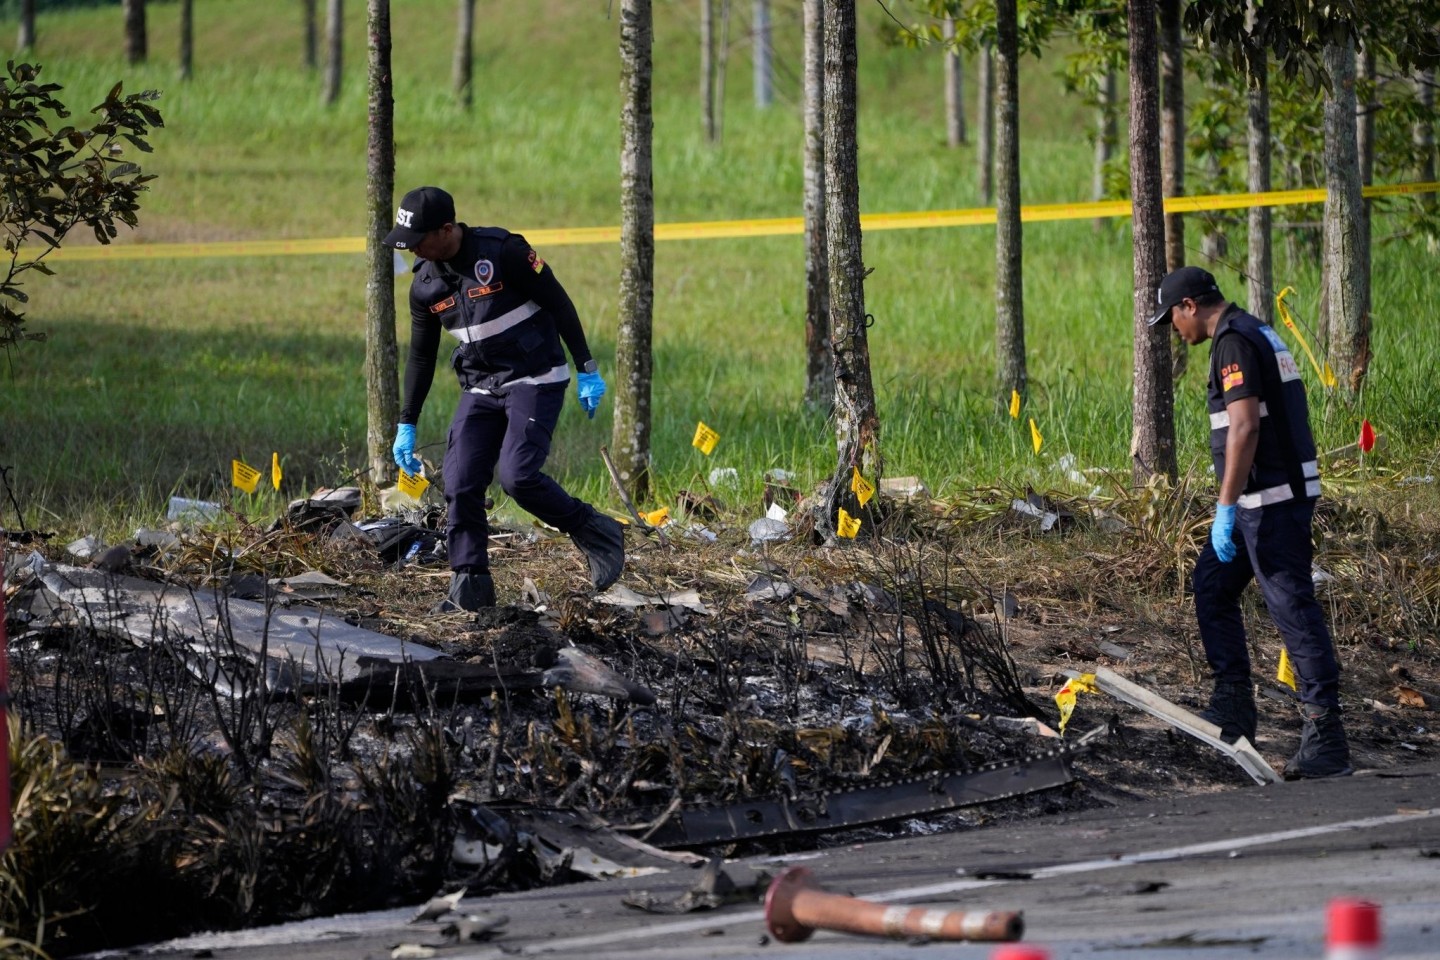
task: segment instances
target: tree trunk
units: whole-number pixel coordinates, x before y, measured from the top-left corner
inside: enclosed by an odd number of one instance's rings
[[[857,86],[856,9],[852,2],[826,3],[824,22],[824,131],[827,244],[831,310],[830,314],[836,383],[835,422],[838,462],[816,515],[816,530],[828,541],[834,541],[838,511],[843,508],[854,517],[868,516],[851,490],[852,469],[858,468],[867,479],[878,486],[882,467],[879,442],[880,428],[870,367],[863,284],[864,272],[860,226],[857,136]]]
[[[728,74],[729,42],[731,6],[730,0],[721,0],[719,37],[716,46],[714,97],[714,114],[715,134],[714,138],[717,143],[723,139],[723,127],[726,98],[725,90]]]
[[[982,205],[991,205],[994,200],[995,100],[994,58],[992,49],[987,43],[978,54],[977,117],[979,128],[977,143],[978,191]]]
[[[963,95],[963,66],[959,47],[955,45],[956,25],[952,17],[942,20],[943,35],[946,42],[944,51],[947,134],[947,143],[953,148],[966,144],[968,140]]]
[[[1415,122],[1412,134],[1415,144],[1420,147],[1421,161],[1418,173],[1421,182],[1436,182],[1436,158],[1434,129],[1432,119],[1435,100],[1435,72],[1431,70],[1423,70],[1416,73],[1414,82],[1418,99],[1423,108],[1422,119]],[[1427,199],[1433,205],[1434,198],[1431,194]]]
[[[1357,90],[1357,152],[1362,187],[1372,184],[1375,159],[1375,115],[1379,107],[1375,86],[1375,57],[1372,47],[1356,53]],[[1362,225],[1361,252],[1364,259],[1363,271],[1368,278],[1371,274],[1371,216],[1372,210],[1371,201],[1362,196]]]
[[[340,90],[343,60],[343,0],[327,0],[326,15],[326,38],[327,52],[322,91],[322,103],[326,105],[334,104],[338,98]]]
[[[456,44],[453,63],[452,78],[454,94],[459,105],[467,111],[473,104],[473,44],[475,0],[459,0]]]
[[[614,416],[612,436],[616,466],[630,494],[639,501],[649,497],[651,442],[651,419],[654,244],[652,65],[653,26],[651,0],[622,0],[620,10],[620,36],[622,108],[621,197],[621,258],[616,355]]]
[[[137,64],[145,62],[148,57],[146,19],[146,0],[122,0],[124,28],[125,51],[128,64]]]
[[[1107,69],[1101,81],[1096,119],[1096,131],[1092,185],[1092,201],[1104,200],[1106,193],[1106,169],[1113,156],[1114,148],[1118,141],[1117,105],[1118,101],[1116,75],[1114,69]],[[1104,229],[1105,218],[1097,218],[1092,221],[1092,227],[1097,231]]]
[[[706,142],[713,143],[718,139],[715,90],[716,70],[716,53],[714,0],[700,0],[700,96],[702,116],[702,127]]]
[[[771,106],[773,102],[772,42],[770,12],[770,0],[754,0],[753,11],[752,49],[754,94],[756,107],[763,110]]]
[[[394,476],[395,469],[390,448],[399,413],[397,336],[396,332],[394,251],[381,243],[392,222],[394,182],[394,139],[391,52],[390,0],[368,0],[368,43],[367,206],[366,358],[367,404],[367,443],[371,475],[377,483]]]
[[[305,69],[312,71],[318,68],[317,0],[302,0],[302,10],[304,45],[303,56]]]
[[[1165,238],[1159,141],[1157,39],[1155,0],[1131,0],[1128,7],[1130,122],[1129,138],[1132,199],[1134,309],[1133,324],[1134,334],[1132,468],[1134,483],[1143,484],[1154,474],[1164,474],[1173,480],[1177,474],[1169,330],[1165,326],[1149,327],[1147,321],[1153,312],[1159,282],[1165,271]]]
[[[805,319],[806,375],[804,399],[808,406],[830,413],[834,402],[834,376],[829,323],[830,302],[825,219],[824,84],[824,0],[803,0],[804,59],[804,197],[806,309]]]
[[[1324,49],[1325,66],[1331,80],[1331,90],[1324,103],[1325,135],[1324,155],[1327,193],[1325,202],[1323,231],[1327,336],[1332,366],[1342,388],[1354,394],[1362,387],[1370,356],[1369,278],[1364,247],[1364,212],[1357,138],[1354,41],[1348,35],[1344,40],[1327,43]]]
[[[182,81],[188,81],[193,75],[193,0],[181,0],[179,14],[180,47],[179,52],[179,76]]]
[[[1181,22],[1181,0],[1158,0],[1159,11],[1162,89],[1161,122],[1162,191],[1165,198],[1183,196],[1185,191],[1185,160],[1186,140],[1184,105],[1184,43]],[[1177,269],[1187,263],[1184,216],[1178,212],[1165,215],[1165,255],[1167,271]],[[1171,333],[1172,377],[1179,380],[1188,365],[1188,345],[1172,327]]]
[[[1271,168],[1268,75],[1268,54],[1263,44],[1246,37],[1247,109],[1247,189],[1251,192],[1268,192],[1271,188]],[[1267,206],[1252,206],[1248,212],[1248,310],[1265,323],[1272,323],[1274,290],[1271,224],[1271,208]],[[1256,0],[1251,0],[1247,6],[1247,18],[1256,16]],[[1247,24],[1247,31],[1254,29]]]
[[[996,100],[996,367],[999,403],[1008,407],[1013,390],[1023,398],[1027,395],[1022,274],[1022,229],[1020,217],[1020,179],[1018,43],[1017,0],[998,0],[996,7],[997,40],[995,62],[997,79]]]
[[[1183,196],[1185,187],[1185,135],[1183,53],[1180,0],[1159,0],[1162,89],[1161,128],[1162,189],[1164,198]],[[1167,271],[1178,269],[1186,263],[1183,215],[1176,213],[1165,216],[1165,247]]]
[[[17,52],[24,54],[30,53],[34,48],[36,41],[35,10],[35,0],[21,0],[19,12],[19,23],[17,39]]]

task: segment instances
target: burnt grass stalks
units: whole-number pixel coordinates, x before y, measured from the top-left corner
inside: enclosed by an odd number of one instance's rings
[[[161,939],[201,929],[234,928],[421,901],[439,891],[521,889],[580,877],[508,827],[505,811],[529,807],[572,807],[637,836],[680,804],[788,796],[1024,757],[1054,745],[995,719],[1031,717],[1053,726],[1060,667],[1091,662],[1100,627],[1121,631],[1181,686],[1204,676],[1184,576],[1209,524],[1208,477],[1079,496],[995,487],[950,500],[880,500],[867,538],[845,547],[818,547],[804,531],[787,542],[751,544],[741,511],[707,516],[715,542],[684,536],[690,517],[669,528],[669,546],[631,531],[626,584],[645,595],[698,591],[707,611],[606,606],[585,590],[583,564],[565,539],[497,532],[493,559],[502,602],[518,597],[527,578],[546,602],[502,606],[475,617],[426,615],[445,590],[444,567],[385,565],[367,545],[277,523],[268,529],[237,515],[218,528],[183,529],[173,550],[134,549],[127,572],[218,603],[220,615],[197,644],[156,618],[143,645],[106,627],[109,596],[43,616],[39,583],[13,564],[6,581],[12,671],[11,754],[16,839],[0,862],[0,927],[18,943],[56,956]],[[544,669],[572,642],[658,694],[653,708],[557,689],[499,689],[467,699],[418,684],[355,698],[338,683],[293,684],[237,642],[223,598],[245,577],[285,577],[317,569],[349,584],[342,599],[302,610],[438,649],[459,662]],[[1316,522],[1330,623],[1358,686],[1382,668],[1365,651],[1434,668],[1440,607],[1435,491],[1372,473],[1326,503]],[[735,843],[713,851],[736,856],[970,825],[1101,803],[1094,777],[1064,788],[916,823],[824,836]],[[500,851],[488,863],[459,862],[456,841],[481,837]],[[1201,762],[1171,737],[1156,745],[1172,768]],[[1050,529],[1010,506],[1018,498],[1056,517]],[[1142,749],[1122,732],[1104,748],[1113,758]],[[1182,789],[1183,774],[1172,772],[1160,788]],[[42,546],[47,560],[69,562],[55,547]],[[267,592],[267,613],[286,598]]]

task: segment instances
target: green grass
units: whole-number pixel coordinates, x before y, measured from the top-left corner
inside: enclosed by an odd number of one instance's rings
[[[286,459],[285,496],[344,479],[364,461],[364,260],[359,254],[66,264],[30,283],[29,325],[51,337],[11,355],[0,374],[0,453],[31,526],[125,525],[151,518],[169,493],[225,498],[231,456],[264,467],[275,449]],[[1047,441],[1036,457],[1026,427],[993,404],[993,229],[871,232],[864,240],[873,357],[888,474],[919,474],[937,493],[1000,482],[1061,483],[1058,457],[1072,452],[1080,464],[1128,472],[1131,294],[1129,231],[1117,220],[1096,232],[1087,221],[1026,226],[1025,303],[1033,415]],[[41,15],[37,60],[79,114],[120,78],[128,91],[159,87],[165,123],[143,165],[159,176],[144,203],[136,242],[359,236],[364,230],[365,113],[363,7],[350,6],[343,98],[330,110],[319,105],[319,77],[302,69],[299,11],[282,0],[197,4],[195,79],[175,81],[175,5],[151,5],[150,64],[130,68],[120,57],[118,8]],[[395,0],[397,192],[424,181],[449,187],[465,220],[520,229],[618,223],[618,31],[604,4],[505,4],[480,19],[475,108],[464,114],[449,101],[451,0]],[[656,258],[654,465],[661,494],[692,485],[714,466],[736,466],[752,491],[770,466],[795,469],[808,484],[833,468],[834,440],[825,421],[803,409],[803,256],[800,237],[661,243]],[[700,138],[692,3],[657,3],[655,184],[658,222],[799,215],[801,188],[797,23],[777,11],[777,42],[784,62],[775,109],[753,109],[744,46],[731,57],[723,147],[710,148]],[[1391,441],[1386,455],[1413,472],[1435,472],[1440,412],[1432,382],[1440,345],[1430,318],[1440,285],[1423,242],[1401,239],[1375,246],[1375,363],[1359,406],[1323,402],[1311,385],[1321,447],[1351,443],[1364,415]],[[973,148],[945,148],[938,56],[882,47],[875,32],[884,12],[862,4],[860,164],[865,212],[976,206]],[[1022,65],[1023,201],[1038,204],[1089,198],[1087,111],[1061,93],[1054,60]],[[613,356],[619,253],[606,246],[541,249],[576,301],[603,364]],[[609,440],[609,409],[590,422],[572,404],[558,431],[550,469],[584,496],[611,499],[596,448]],[[1176,397],[1182,472],[1205,462],[1202,347]],[[442,368],[420,424],[420,441],[437,460],[456,387]],[[1318,298],[1315,262],[1288,262],[1277,242],[1277,280],[1297,287],[1296,315],[1313,322]],[[697,419],[723,435],[709,460],[688,446]],[[1225,268],[1216,271],[1227,294],[1243,298],[1243,281]],[[1376,238],[1397,232],[1397,217],[1377,213]],[[1229,243],[1243,260],[1244,234],[1234,231]]]

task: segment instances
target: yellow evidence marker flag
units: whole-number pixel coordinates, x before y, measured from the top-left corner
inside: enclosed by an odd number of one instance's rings
[[[1043,442],[1043,438],[1034,419],[1030,417],[1029,424],[1033,448],[1036,455],[1040,452]]]
[[[698,423],[691,445],[697,448],[707,457],[713,452],[720,437],[718,433],[702,422]]]
[[[254,494],[261,475],[259,471],[238,459],[232,459],[232,484],[248,494]]]
[[[277,492],[280,488],[283,475],[279,458],[278,451],[272,452],[271,479],[273,487]]]
[[[1276,679],[1294,690],[1298,690],[1298,681],[1286,649],[1282,647],[1277,670]]]
[[[403,493],[417,500],[421,497],[429,485],[429,481],[421,475],[412,475],[401,469],[398,474],[396,487]]]
[[[1075,707],[1078,692],[1098,693],[1099,689],[1095,682],[1095,674],[1083,674],[1068,680],[1055,697],[1060,713],[1059,731],[1063,734]]]
[[[856,495],[860,506],[864,507],[869,500],[873,497],[876,491],[875,486],[863,477],[857,467],[852,467],[852,480],[850,488]]]
[[[836,528],[837,536],[849,539],[855,538],[860,530],[862,522],[860,518],[850,516],[842,507],[838,512]]]
[[[1293,287],[1286,286],[1276,297],[1277,310],[1284,325],[1293,333],[1303,349],[1325,388],[1332,389],[1337,385],[1338,381],[1328,362],[1321,366],[1296,324],[1285,300],[1288,295],[1295,292]]]
[[[649,526],[658,528],[664,525],[670,521],[670,511],[669,507],[663,507],[659,509],[642,515],[644,519]]]
[[[1012,419],[1018,419],[1020,414],[1021,406],[1021,398],[1017,390],[1012,389],[1012,393],[1009,406],[1009,414]]]

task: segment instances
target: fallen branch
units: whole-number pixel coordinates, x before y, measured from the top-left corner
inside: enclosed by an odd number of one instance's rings
[[[623,484],[617,468],[614,464],[606,446],[602,445],[600,449],[600,453],[623,505],[638,525],[640,530],[657,534],[662,545],[668,548],[671,544],[661,528],[651,525],[639,514]]]

